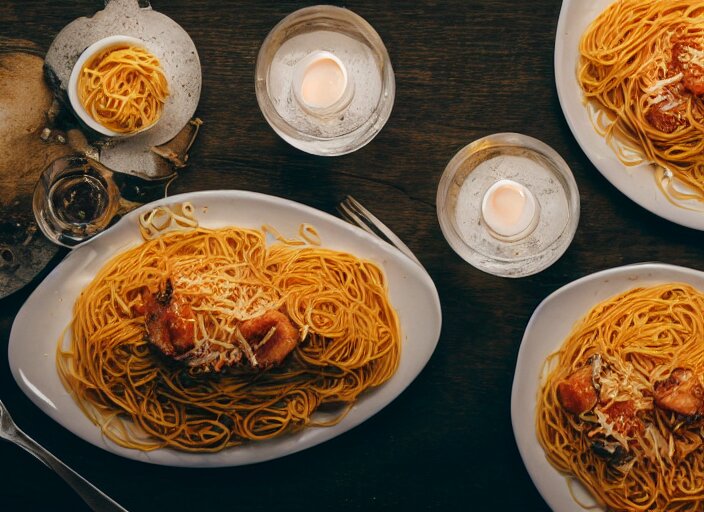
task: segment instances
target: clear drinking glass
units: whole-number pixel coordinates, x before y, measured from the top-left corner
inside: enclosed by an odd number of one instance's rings
[[[164,196],[166,184],[174,178],[175,174],[154,179],[150,179],[113,171],[97,161],[85,156],[70,156],[56,159],[43,172],[35,188],[33,199],[33,209],[36,221],[44,235],[56,244],[72,247],[89,239],[106,229],[127,212],[145,203]]]

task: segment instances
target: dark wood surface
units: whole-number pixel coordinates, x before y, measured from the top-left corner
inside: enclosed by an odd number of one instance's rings
[[[86,443],[41,413],[13,382],[8,365],[7,345],[13,318],[38,281],[0,302],[0,397],[10,409],[17,423],[29,434],[131,511],[258,510],[548,510],[524,468],[515,443],[510,420],[511,387],[519,344],[530,315],[543,298],[566,283],[592,272],[634,262],[661,261],[704,270],[704,234],[664,221],[631,202],[607,182],[584,156],[565,122],[554,85],[553,52],[560,0],[459,0],[444,2],[351,1],[344,4],[368,20],[385,40],[395,71],[397,87],[395,107],[387,125],[369,145],[350,155],[334,158],[313,157],[288,145],[271,130],[258,109],[253,84],[255,59],[260,45],[270,29],[287,14],[308,4],[294,2],[153,1],[153,7],[174,19],[189,32],[199,51],[203,72],[203,91],[197,114],[206,122],[191,155],[191,165],[173,185],[171,192],[226,188],[256,191],[291,199],[331,213],[345,194],[352,193],[382,219],[415,251],[435,282],[442,302],[443,326],[439,344],[427,367],[402,395],[366,423],[326,443],[281,459],[246,467],[211,469],[189,469],[154,466],[121,458]],[[464,145],[489,133],[518,131],[542,140],[556,149],[571,166],[581,192],[581,221],[573,243],[558,263],[534,276],[513,281],[491,276],[474,269],[453,252],[441,234],[434,205],[439,178],[448,160]],[[56,475],[14,445],[0,443],[0,511],[82,510],[86,507]],[[0,36],[30,39],[46,49],[60,29],[75,18],[102,9],[100,0],[54,2],[9,0],[0,4]]]

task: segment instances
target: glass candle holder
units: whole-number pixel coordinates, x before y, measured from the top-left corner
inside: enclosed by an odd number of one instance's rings
[[[437,195],[437,213],[443,234],[450,245],[463,259],[484,272],[503,277],[522,277],[537,273],[551,265],[562,255],[572,241],[579,221],[580,203],[577,185],[569,167],[557,152],[539,140],[517,133],[499,133],[482,138],[462,148],[449,162],[440,180]]]
[[[275,132],[294,147],[315,155],[334,156],[352,152],[366,145],[378,134],[389,118],[395,98],[395,81],[393,69],[386,49],[377,32],[362,18],[348,9],[324,5],[319,5],[298,10],[286,17],[273,28],[261,46],[256,63],[255,84],[257,100],[265,118]]]

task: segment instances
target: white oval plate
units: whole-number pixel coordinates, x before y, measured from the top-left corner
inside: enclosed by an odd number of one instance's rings
[[[270,460],[314,446],[330,439],[365,421],[392,401],[415,379],[430,358],[438,341],[441,325],[441,310],[436,288],[426,271],[390,245],[328,214],[288,200],[245,191],[207,191],[180,195],[161,200],[132,212],[110,229],[72,251],[43,281],[19,311],[11,331],[9,345],[9,361],[13,376],[23,391],[45,413],[84,440],[116,454],[140,461],[166,465],[200,467],[234,466]],[[60,382],[55,365],[55,355],[58,341],[71,319],[74,301],[108,259],[141,241],[136,219],[140,212],[158,205],[193,202],[200,225],[215,228],[233,225],[254,228],[267,224],[273,226],[286,236],[295,237],[301,223],[311,224],[318,230],[324,247],[346,251],[375,262],[383,269],[388,279],[390,299],[400,318],[402,334],[402,348],[399,368],[393,377],[383,385],[364,393],[344,419],[334,427],[309,428],[271,440],[248,444],[212,454],[193,454],[164,449],[147,452],[120,447],[105,438],[100,431],[82,412]]]
[[[584,103],[582,92],[577,80],[577,73],[579,58],[579,43],[582,35],[588,26],[613,0],[563,0],[557,28],[554,61],[556,86],[560,103],[568,124],[579,145],[597,169],[621,192],[642,207],[663,218],[681,225],[704,231],[704,212],[687,210],[671,203],[657,186],[653,166],[648,163],[628,168],[621,162],[602,136],[595,131]]]
[[[564,286],[550,295],[537,307],[526,328],[519,351],[512,389],[511,412],[514,435],[523,461],[534,483],[549,506],[556,512],[570,511],[583,512],[584,508],[577,504],[571,496],[565,476],[554,468],[548,461],[536,435],[536,409],[542,368],[547,357],[558,349],[571,331],[575,323],[590,311],[593,306],[614,295],[632,288],[670,282],[680,282],[689,283],[700,290],[704,290],[704,272],[660,263],[645,263],[614,268],[589,275]],[[594,500],[586,490],[575,483],[572,487],[581,502],[595,504]]]

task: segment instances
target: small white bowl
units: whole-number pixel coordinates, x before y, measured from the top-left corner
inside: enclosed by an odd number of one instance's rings
[[[77,85],[80,74],[86,61],[105,49],[122,44],[127,44],[143,48],[151,52],[142,40],[130,36],[118,35],[114,35],[99,40],[87,47],[80,56],[73,67],[69,80],[67,91],[70,103],[75,113],[85,125],[97,132],[110,137],[130,137],[149,129],[157,124],[158,120],[152,124],[138,131],[127,133],[122,133],[116,132],[107,128],[98,122],[87,112],[78,96]]]

